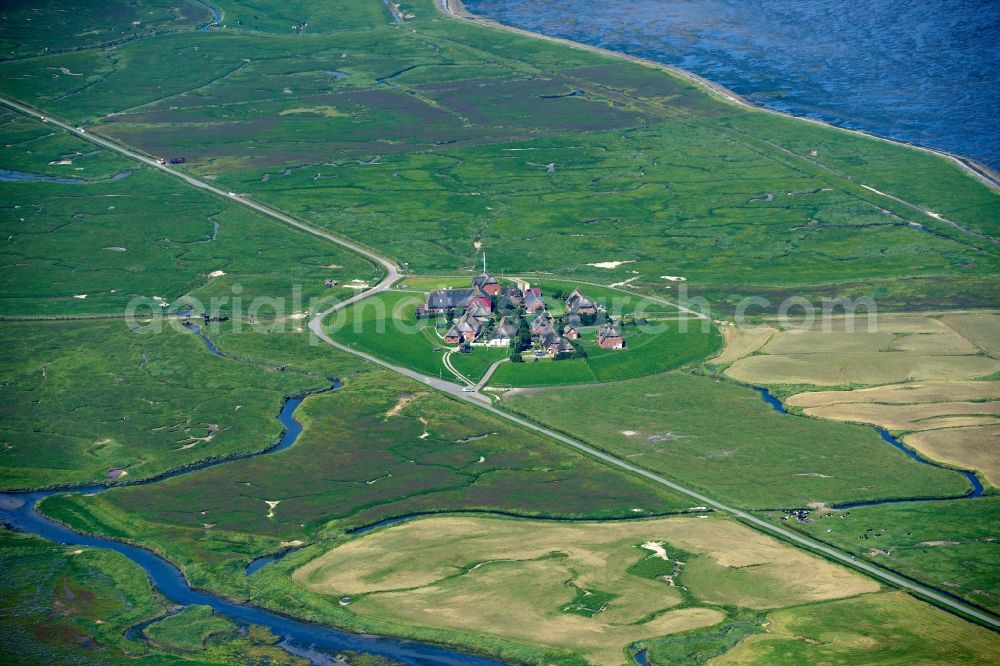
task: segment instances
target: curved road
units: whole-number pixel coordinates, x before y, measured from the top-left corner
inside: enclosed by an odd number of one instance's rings
[[[876,565],[861,561],[837,549],[791,531],[701,494],[610,454],[533,422],[494,407],[489,398],[476,392],[474,387],[461,387],[453,383],[430,377],[336,342],[325,332],[322,321],[331,314],[368,297],[387,290],[401,275],[396,265],[390,260],[356,243],[318,229],[269,207],[239,196],[234,196],[210,184],[158,163],[153,159],[113,142],[49,117],[22,104],[0,96],[0,104],[26,115],[61,128],[80,138],[167,173],[195,187],[211,192],[232,202],[238,203],[283,223],[334,243],[362,255],[386,270],[386,276],[376,285],[314,315],[309,322],[309,328],[318,338],[336,349],[355,355],[384,368],[412,378],[446,394],[487,411],[500,418],[558,441],[606,463],[642,477],[692,498],[700,504],[729,514],[763,531],[862,571],[883,582],[904,589],[947,608],[975,619],[995,629],[1000,628],[1000,619],[991,614],[930,588],[892,573]],[[655,299],[675,307],[679,306],[663,299]]]

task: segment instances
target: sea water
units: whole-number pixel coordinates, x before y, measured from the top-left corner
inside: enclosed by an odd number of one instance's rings
[[[680,67],[717,82],[759,105],[898,140],[950,151],[1000,170],[1000,0],[463,0],[467,8],[475,14],[524,29],[594,45]]]

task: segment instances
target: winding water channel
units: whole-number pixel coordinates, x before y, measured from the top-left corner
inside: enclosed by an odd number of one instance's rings
[[[969,491],[963,495],[944,497],[928,497],[894,498],[836,504],[831,507],[837,509],[848,509],[869,506],[905,502],[930,501],[939,501],[982,497],[984,491],[984,487],[973,471],[953,468],[924,457],[914,450],[908,447],[884,429],[877,427],[875,429],[884,441],[901,451],[908,457],[922,464],[947,470],[961,474],[969,481],[971,487]],[[756,389],[764,401],[774,409],[783,414],[788,414],[780,400],[774,396],[765,388],[757,387]]]
[[[297,620],[252,605],[237,603],[204,591],[193,589],[176,566],[148,550],[97,536],[79,534],[45,516],[37,510],[37,504],[45,498],[66,493],[96,494],[107,490],[107,486],[96,485],[44,491],[0,493],[0,522],[18,531],[34,534],[58,543],[113,550],[124,555],[144,569],[159,592],[173,603],[184,605],[198,604],[205,605],[239,623],[251,623],[265,626],[284,639],[284,643],[316,664],[328,663],[329,659],[321,652],[355,651],[385,656],[406,664],[421,665],[495,666],[501,662],[457,652],[436,646],[407,640],[355,634],[334,628]],[[286,430],[274,446],[256,455],[274,454],[293,446],[302,431],[302,427],[294,418],[295,411],[301,404],[305,396],[287,398],[278,418]],[[226,462],[216,461],[141,482],[147,484]]]
[[[348,650],[385,656],[407,664],[488,666],[502,663],[490,659],[461,653],[429,644],[401,639],[355,634],[331,627],[298,620],[253,605],[237,603],[204,591],[193,589],[175,565],[146,549],[97,536],[77,533],[40,513],[37,508],[38,503],[48,497],[69,493],[96,494],[107,490],[108,486],[92,485],[53,490],[0,493],[0,523],[18,531],[34,534],[57,543],[112,550],[124,555],[145,570],[155,588],[173,603],[183,605],[205,605],[239,623],[264,625],[283,638],[282,646],[316,664],[330,663],[328,653]],[[289,448],[297,441],[304,428],[293,417],[306,395],[287,397],[277,418],[283,427],[283,434],[273,446],[254,455],[271,455]],[[132,485],[146,485],[228,462],[228,459],[207,462],[158,476]],[[884,440],[920,463],[945,468],[911,450],[882,429],[876,429]],[[895,502],[958,499],[952,498],[902,498],[840,504],[833,508],[844,509]],[[251,575],[266,565],[283,557],[294,549],[256,559],[247,566],[245,575]],[[983,486],[971,471],[953,470],[965,475],[973,488],[963,498],[977,497],[983,494]],[[187,322],[188,328],[203,341],[209,352],[219,356],[223,355],[197,325]],[[758,388],[761,398],[777,411],[787,413],[782,403],[764,388]],[[356,530],[357,534],[410,519],[416,516],[399,516]],[[140,640],[142,631],[152,620],[132,628],[129,633],[130,638]],[[329,387],[312,393],[338,389],[342,385],[338,380]],[[638,663],[645,663],[645,653],[633,655]]]
[[[31,173],[6,170],[0,169],[0,182],[15,182],[28,181],[43,182],[65,184],[76,184],[83,185],[122,180],[132,175],[133,171],[129,170],[119,172],[108,178],[101,180],[88,180],[72,177],[62,177]]]

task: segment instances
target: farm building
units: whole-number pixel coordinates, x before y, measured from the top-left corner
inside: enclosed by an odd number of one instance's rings
[[[502,289],[498,281],[487,273],[485,272],[481,275],[474,278],[472,282],[473,286],[481,290],[490,296],[499,295]]]
[[[463,315],[452,327],[446,334],[444,339],[446,343],[452,344],[456,344],[463,341],[470,342],[480,335],[483,326],[481,322],[474,317],[467,315]]]
[[[552,317],[547,311],[543,310],[535,317],[530,326],[531,333],[534,335],[539,335],[548,328],[551,328],[552,321]]]
[[[489,346],[509,346],[511,341],[518,334],[518,326],[503,316],[498,323],[486,344]]]
[[[572,344],[564,338],[553,332],[543,337],[543,347],[548,355],[553,356],[563,353],[572,353],[576,351]]]
[[[597,344],[603,349],[624,349],[626,345],[624,340],[619,331],[614,327],[612,323],[608,322],[597,331]]]
[[[526,312],[533,313],[540,309],[545,309],[546,306],[542,298],[541,292],[540,288],[535,287],[529,289],[524,292],[523,304]]]
[[[512,305],[516,306],[521,304],[523,301],[524,295],[521,289],[515,285],[509,285],[503,289],[502,294],[505,299]]]
[[[569,324],[564,326],[563,333],[564,337],[570,340],[574,340],[579,339],[579,331],[573,326]]]
[[[584,295],[579,288],[575,288],[565,302],[566,308],[568,312],[576,314],[596,314],[598,310],[597,305]]]
[[[465,288],[461,289],[442,289],[431,292],[428,296],[426,304],[421,310],[430,313],[441,313],[450,310],[463,310],[476,291],[476,288]]]

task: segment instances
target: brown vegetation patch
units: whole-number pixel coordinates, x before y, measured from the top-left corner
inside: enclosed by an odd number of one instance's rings
[[[787,399],[786,404],[795,407],[814,407],[845,403],[872,403],[905,404],[1000,399],[1000,381],[926,381],[890,385],[846,391],[815,391],[796,394]]]
[[[1000,424],[919,432],[905,436],[904,442],[928,458],[964,469],[973,469],[980,473],[990,485],[1000,487]]]
[[[807,415],[841,421],[869,423],[893,430],[925,430],[966,425],[988,425],[996,422],[1000,414],[1000,402],[946,402],[909,405],[892,405],[865,403],[849,403],[811,407],[804,410]]]
[[[679,581],[700,601],[771,608],[863,593],[879,589],[876,583],[723,518],[683,517],[648,520],[593,523],[571,523],[464,516],[441,516],[416,520],[365,535],[333,549],[297,570],[292,579],[317,593],[352,597],[355,612],[408,623],[482,631],[484,627],[501,636],[582,651],[600,663],[620,663],[625,645],[643,638],[710,625],[723,619],[715,609],[703,608],[672,609],[682,598],[668,581],[645,578],[627,572],[631,565],[658,555],[643,550],[642,544],[661,543],[668,558],[680,548],[694,555],[683,564]],[[590,616],[565,612],[580,590],[606,591],[614,596]]]
[[[728,326],[723,329],[724,341],[724,346],[718,356],[708,360],[708,363],[721,364],[727,364],[749,355],[764,346],[779,330],[768,326],[750,327]]]

